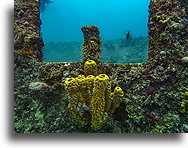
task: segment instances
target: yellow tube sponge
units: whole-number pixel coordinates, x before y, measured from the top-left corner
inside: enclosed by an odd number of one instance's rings
[[[90,75],[94,75],[94,77],[97,73],[97,66],[96,62],[92,60],[89,60],[85,62],[84,67],[84,71],[86,76]]]
[[[69,78],[69,79],[65,81],[65,83],[67,86],[68,94],[70,98],[68,107],[70,112],[75,119],[83,125],[86,125],[90,120],[90,113],[88,111],[82,110],[83,113],[81,114],[80,115],[79,106],[84,106],[83,103],[87,100],[86,93],[83,93],[84,91],[82,87],[82,86],[86,85],[84,83],[85,77],[86,76],[80,75],[76,78]]]
[[[78,90],[78,83],[77,79],[73,78],[70,78],[66,80],[65,83],[67,85],[68,89],[68,95],[72,98],[76,99],[80,97],[80,94]]]
[[[111,85],[109,79],[107,82],[106,80],[105,93],[105,111],[108,112],[109,112],[109,111],[111,107],[112,98],[111,93]]]
[[[95,76],[91,75],[88,75],[86,78],[86,89],[88,97],[87,100],[86,105],[89,106],[90,106],[91,99],[93,95],[94,82]]]
[[[106,84],[108,83],[109,79],[109,78],[106,74],[102,74],[98,76],[96,76],[94,83],[93,95],[90,106],[91,110],[92,117],[91,122],[91,128],[94,130],[99,130],[103,127],[104,121],[103,117],[104,119],[105,103],[105,96]]]
[[[75,78],[78,82],[78,86],[79,90],[78,91],[80,92],[80,96],[79,101],[81,103],[87,102],[88,95],[87,92],[86,84],[86,80],[84,75],[79,75],[79,76]]]
[[[75,119],[83,125],[88,125],[89,122],[91,124],[91,128],[96,131],[102,129],[105,123],[106,116],[107,116],[106,112],[110,115],[114,114],[115,109],[119,107],[121,102],[124,95],[124,94],[123,90],[119,87],[115,88],[113,94],[111,91],[111,86],[109,78],[106,74],[101,74],[95,77],[97,73],[97,66],[95,62],[96,61],[90,60],[85,63],[84,68],[85,76],[83,75],[79,75],[79,76],[75,78],[71,78],[65,81],[66,86],[67,84],[69,99],[69,105],[68,107],[71,113]]]
[[[91,91],[92,91],[94,86],[94,82],[95,76],[91,75],[89,75],[86,77],[86,81],[87,83],[86,84],[89,91]],[[91,93],[93,92],[89,92]]]
[[[114,112],[117,107],[118,109],[122,100],[122,98],[124,95],[124,93],[122,89],[120,88],[122,87],[117,87],[113,90],[115,91],[111,94],[112,98],[111,108],[109,114],[110,112],[110,116],[113,112],[114,114]]]
[[[70,111],[70,112],[74,118],[78,119],[79,117],[78,118],[77,106],[79,101],[80,95],[79,89],[78,86],[78,81],[74,78],[69,78],[69,79],[65,81],[65,85],[66,84],[68,89],[66,90],[68,90],[68,94],[70,98],[68,107]]]

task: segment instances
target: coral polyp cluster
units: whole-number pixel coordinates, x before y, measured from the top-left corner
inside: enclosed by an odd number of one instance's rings
[[[69,110],[73,117],[79,122],[83,125],[87,125],[89,123],[91,124],[91,128],[96,131],[101,129],[105,123],[105,111],[110,116],[112,115],[116,108],[118,108],[123,97],[124,93],[120,87],[116,87],[112,93],[111,90],[111,86],[109,78],[106,74],[101,74],[97,76],[89,75],[86,77],[83,75],[79,75],[78,77],[74,78],[70,78],[65,81],[69,98]],[[94,61],[88,61],[85,63],[94,63]]]

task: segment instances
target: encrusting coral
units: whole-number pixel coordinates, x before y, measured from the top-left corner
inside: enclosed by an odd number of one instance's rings
[[[78,77],[74,78],[70,78],[65,81],[69,98],[69,110],[73,117],[79,122],[83,125],[87,125],[90,121],[91,125],[91,127],[94,131],[99,130],[104,126],[105,122],[104,118],[105,116],[105,112],[107,112],[109,116],[111,116],[115,110],[115,109],[119,107],[121,101],[124,94],[121,88],[117,86],[112,94],[111,90],[111,86],[109,78],[106,74],[101,74],[97,76],[89,75],[86,77],[83,75],[79,75]],[[86,74],[90,73],[91,74],[96,74],[96,73],[95,69],[93,72],[90,71],[92,66],[90,68],[86,68],[84,69]],[[89,65],[91,65],[87,63],[91,63],[96,66],[95,62],[90,60],[85,63],[85,68]],[[88,70],[89,72],[86,71]]]
[[[98,32],[96,27],[84,27],[83,30],[85,34],[84,43],[84,62],[64,63],[51,63],[39,62],[31,58],[26,58],[25,55],[14,52],[14,133],[81,133],[79,132],[89,133],[94,132],[87,128],[83,128],[72,120],[69,115],[70,112],[76,120],[83,125],[92,125],[92,128],[98,129],[105,125],[104,129],[97,132],[114,133],[151,133],[155,132],[160,133],[188,133],[188,128],[187,123],[188,116],[187,112],[188,108],[188,69],[187,64],[188,50],[188,29],[187,14],[184,7],[179,6],[176,0],[151,0],[150,2],[148,23],[149,27],[149,48],[149,59],[148,63],[126,64],[102,63],[94,59],[95,53],[99,53],[99,48],[94,48],[99,42],[97,39]],[[95,115],[91,108],[95,79],[95,75],[79,76],[78,80],[75,78],[83,71],[81,68],[87,60],[93,60],[97,63],[98,73],[104,73],[109,75],[112,88],[119,85],[126,93],[120,106],[113,114],[113,118],[106,118],[109,120],[100,123],[94,122]],[[24,5],[16,4],[21,0],[15,0],[15,18],[14,22],[15,28],[15,50],[25,50],[28,44],[32,47],[31,51],[33,51],[32,57],[37,55],[38,59],[41,59],[40,49],[42,45],[39,29],[40,29],[40,21],[33,21],[39,18],[39,10],[37,6],[31,7],[32,3],[39,3],[39,1],[32,0],[25,0]],[[105,93],[105,109],[101,116],[110,116],[115,97],[110,90],[110,96]],[[67,109],[67,103],[64,88],[61,82],[67,79],[69,77],[71,78],[67,81],[67,85],[69,97],[69,109]],[[123,96],[120,94],[120,101]],[[93,50],[93,54],[89,50]],[[107,95],[109,100],[107,102]]]
[[[84,63],[89,60],[93,60],[98,64],[100,61],[100,55],[101,51],[100,46],[101,48],[102,43],[99,36],[99,29],[98,27],[94,25],[89,25],[91,26],[85,26],[81,28],[82,31],[84,35],[84,42],[82,46],[83,50],[83,63]]]
[[[43,56],[42,49],[42,48],[44,45],[42,38],[40,34],[40,25],[41,25],[39,9],[39,2],[34,0],[15,0],[14,3],[14,47],[15,51],[22,55],[26,57],[34,57],[40,61],[42,61]]]

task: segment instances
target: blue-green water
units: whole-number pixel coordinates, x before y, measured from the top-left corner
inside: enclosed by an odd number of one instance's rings
[[[138,37],[142,36],[147,38],[147,34],[148,30],[147,26],[148,18],[148,10],[149,0],[82,0],[56,0],[52,3],[48,4],[45,10],[41,15],[42,24],[41,27],[41,31],[44,42],[46,46],[44,48],[44,61],[53,62],[68,62],[81,61],[81,43],[83,40],[83,35],[81,31],[81,27],[91,25],[97,25],[100,30],[100,35],[103,40],[106,41],[105,46],[102,47],[102,60],[106,62],[110,61],[118,63],[141,62],[147,61],[147,39],[141,44],[135,44],[141,41]],[[125,34],[130,30],[132,39],[130,39],[134,41],[126,41]],[[135,55],[138,55],[137,49],[141,49],[138,51],[143,57],[131,57],[133,51],[135,51]],[[67,42],[65,47],[63,42]],[[111,56],[109,59],[109,51]],[[113,44],[113,47],[109,46]],[[128,54],[129,56],[124,56]],[[143,53],[139,52],[143,51]],[[51,42],[52,44],[48,43]]]

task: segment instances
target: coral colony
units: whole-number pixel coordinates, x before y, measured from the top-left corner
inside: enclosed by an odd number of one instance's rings
[[[94,132],[107,133],[173,133],[188,132],[188,31],[188,25],[186,9],[178,0],[150,0],[149,11],[150,12],[148,25],[149,29],[149,59],[147,63],[124,64],[102,63],[100,59],[102,42],[99,36],[99,27],[94,25],[82,27],[81,29],[84,35],[84,41],[82,46],[83,52],[82,62],[55,63],[47,62],[42,62],[43,53],[42,48],[44,44],[40,34],[39,1],[32,0],[26,1],[15,0],[14,37],[14,44],[15,48],[14,53],[14,130],[15,133],[90,133]]]

